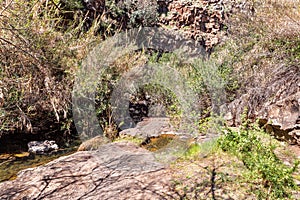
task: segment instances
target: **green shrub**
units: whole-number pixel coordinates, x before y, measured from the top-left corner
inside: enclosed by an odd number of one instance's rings
[[[251,126],[247,125],[242,128],[238,131],[234,131],[230,129],[227,129],[225,134],[220,138],[218,142],[221,149],[225,151],[233,154],[239,158],[250,171],[250,176],[254,184],[259,181],[261,187],[255,192],[261,200],[266,198],[277,199],[288,197],[290,197],[291,189],[295,189],[296,186],[292,177],[292,173],[296,170],[299,162],[295,162],[294,167],[289,167],[283,164],[281,160],[278,159],[274,152],[276,146],[269,141],[265,141],[261,138],[268,138],[267,134],[262,130],[255,126]]]

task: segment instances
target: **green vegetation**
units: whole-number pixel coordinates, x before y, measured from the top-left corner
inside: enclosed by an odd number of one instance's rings
[[[259,199],[264,199],[268,198],[275,199],[280,199],[286,197],[290,197],[290,191],[296,188],[292,175],[297,169],[299,162],[295,162],[293,167],[289,167],[283,164],[283,162],[278,158],[274,152],[276,145],[272,141],[271,137],[268,141],[269,136],[262,130],[254,126],[249,127],[248,125],[242,128],[238,131],[234,131],[229,128],[226,132],[219,140],[219,145],[221,149],[236,156],[242,161],[249,171],[249,177],[251,182],[258,187],[256,192]]]
[[[50,137],[62,137],[58,140],[69,140],[73,127],[70,98],[75,75],[82,60],[93,46],[104,38],[124,29],[142,25],[149,26],[156,22],[156,5],[147,0],[137,4],[133,1],[116,4],[112,1],[106,1],[105,6],[99,5],[96,12],[84,9],[84,2],[77,0],[67,1],[63,0],[53,1],[1,1],[0,29],[1,33],[0,40],[1,44],[0,55],[0,80],[1,95],[5,96],[4,105],[0,107],[0,135],[9,134],[16,132],[39,133],[49,132],[58,134]],[[108,98],[112,85],[123,72],[118,64],[117,70],[112,68],[107,74],[116,74],[111,77],[103,77],[108,84],[101,85],[99,89],[98,102],[102,101],[103,97]],[[98,108],[99,117],[103,129],[111,124],[109,114],[109,105],[104,101]],[[127,61],[123,59],[120,63]]]
[[[124,137],[119,137],[113,142],[117,142],[126,141],[131,142],[137,145],[141,145],[144,141],[144,140],[145,139],[136,137],[128,136],[122,136]]]
[[[0,137],[16,133],[21,134],[37,134],[43,139],[54,138],[67,147],[76,134],[73,122],[71,95],[77,70],[81,67],[82,61],[94,46],[112,35],[130,28],[145,26],[158,26],[157,1],[121,1],[107,0],[95,10],[88,10],[84,2],[79,0],[39,0],[20,0],[16,1],[0,1]],[[137,138],[118,138],[119,126],[113,116],[114,109],[110,101],[113,92],[123,74],[138,66],[166,66],[171,72],[176,71],[181,76],[185,87],[196,94],[196,99],[191,99],[196,103],[197,113],[190,113],[197,121],[192,126],[196,126],[195,136],[219,133],[224,120],[214,117],[221,105],[232,101],[243,94],[250,88],[259,85],[263,90],[256,96],[250,96],[248,114],[254,116],[255,110],[264,100],[275,98],[267,83],[276,82],[276,68],[283,66],[287,69],[299,68],[300,54],[300,36],[299,32],[300,10],[299,3],[292,1],[249,0],[254,10],[250,13],[237,12],[230,16],[224,28],[227,36],[211,52],[209,59],[200,59],[190,64],[178,53],[147,49],[126,54],[114,62],[97,82],[96,101],[96,111],[99,122],[106,136],[113,141],[129,140],[137,144],[144,142]],[[258,199],[279,199],[291,197],[291,191],[296,189],[292,174],[297,171],[298,161],[291,167],[286,166],[275,153],[279,145],[261,129],[252,124],[246,123],[238,130],[226,129],[220,139],[202,143],[195,142],[184,152],[179,152],[180,159],[174,163],[179,166],[189,161],[195,164],[195,173],[187,173],[188,179],[201,176],[206,177],[204,181],[194,180],[192,186],[184,186],[182,196],[187,199],[192,199],[204,192],[200,187],[208,187],[212,174],[219,178],[215,184],[233,188],[242,183],[245,194],[256,194]],[[162,105],[176,128],[183,120],[185,107],[194,110],[188,102],[181,102],[184,98],[190,100],[188,96],[179,95],[168,85],[161,83],[164,78],[168,78],[165,72],[158,71],[158,79],[134,89],[130,100],[132,104],[145,100],[151,106],[155,104]],[[174,138],[164,135],[161,139],[153,139],[148,149],[156,150],[170,142]],[[173,76],[171,80],[173,85],[181,86]],[[225,165],[229,166],[231,173],[221,168]],[[286,76],[284,80],[291,80],[291,76]],[[290,94],[298,88],[290,88]],[[201,165],[202,161],[207,163],[206,167]],[[292,74],[295,81],[298,74]],[[203,169],[198,175],[196,169]],[[188,196],[191,192],[195,196]]]
[[[147,96],[151,96],[151,100],[150,104],[154,104],[152,105],[158,104],[163,105],[166,109],[166,115],[172,117],[180,116],[181,114],[180,109],[180,105],[176,96],[176,94],[168,88],[164,88],[164,87],[165,86],[154,83],[152,84],[146,84],[139,90],[138,90],[135,98],[140,99],[138,98],[143,99]]]
[[[188,159],[196,159],[199,157],[204,158],[208,156],[210,156],[214,154],[218,151],[218,144],[216,139],[211,139],[211,140],[201,143],[192,143],[184,154],[183,158]]]
[[[182,196],[186,196],[186,199],[192,199],[191,195],[204,195],[200,192],[213,185],[223,193],[220,197],[224,198],[227,194],[233,194],[238,198],[246,198],[250,197],[260,199],[290,199],[293,191],[298,190],[294,180],[297,173],[299,161],[295,159],[293,153],[286,154],[288,150],[282,149],[278,141],[253,124],[245,123],[240,129],[226,129],[220,138],[206,142],[200,143],[192,143],[187,150],[183,154],[179,155],[179,159],[172,164],[172,168],[181,173],[175,180],[174,187]],[[287,166],[277,155],[282,154],[294,160],[293,166]],[[214,177],[214,180],[202,179],[198,177]],[[238,186],[238,190],[233,189]],[[227,192],[227,188],[231,188]]]

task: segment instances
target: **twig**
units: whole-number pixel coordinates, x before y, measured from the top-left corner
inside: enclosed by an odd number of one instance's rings
[[[4,11],[10,6],[13,1],[13,0],[10,1],[10,2],[6,4],[7,5],[3,8],[4,9],[0,11],[0,17]]]
[[[6,163],[16,160],[16,158],[14,157],[10,157],[12,158],[7,158],[9,159],[0,163],[0,166]]]
[[[30,120],[18,105],[16,105],[18,109],[19,109],[22,114],[22,115],[25,119],[25,122],[23,122],[23,126],[25,123],[28,132],[32,132],[32,125]]]

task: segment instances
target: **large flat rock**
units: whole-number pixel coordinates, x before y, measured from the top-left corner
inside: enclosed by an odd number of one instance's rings
[[[16,180],[0,183],[0,199],[94,199],[167,199],[172,199],[177,198],[170,188],[170,181],[171,177],[164,165],[156,161],[152,153],[133,144],[128,142],[120,142],[103,145],[96,151],[84,151],[60,158],[40,167],[27,169],[19,173]]]
[[[142,120],[144,121],[139,122],[136,127],[128,129],[126,129],[120,132],[120,136],[130,136],[143,138],[145,139],[149,137],[157,137],[164,133],[170,132],[174,132],[175,129],[172,126],[169,118],[159,117],[157,118],[146,118]]]

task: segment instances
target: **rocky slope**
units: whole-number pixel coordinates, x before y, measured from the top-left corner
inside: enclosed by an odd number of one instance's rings
[[[277,68],[269,77],[265,83],[261,82],[259,85],[248,85],[248,90],[238,98],[223,107],[224,108],[225,118],[230,126],[239,126],[242,122],[241,115],[242,117],[245,112],[247,117],[253,121],[258,119],[261,125],[265,126],[268,132],[278,137],[278,138],[286,140],[293,144],[300,144],[300,84],[299,86],[300,78],[300,70],[299,66],[285,66]]]

